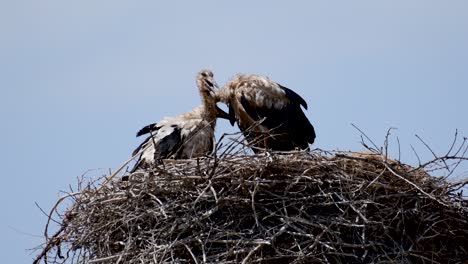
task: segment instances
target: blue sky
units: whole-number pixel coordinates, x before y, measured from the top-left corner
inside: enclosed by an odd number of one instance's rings
[[[350,124],[356,124],[381,146],[388,128],[397,127],[393,134],[400,139],[403,160],[415,165],[410,145],[414,145],[423,159],[431,158],[430,154],[413,135],[418,134],[438,153],[447,151],[456,128],[462,136],[468,136],[467,108],[468,88],[468,1],[408,1],[344,1],[340,3],[327,1],[127,1],[113,0],[51,1],[14,0],[0,2],[0,116],[2,123],[0,137],[3,189],[1,193],[0,244],[3,263],[30,263],[35,254],[27,250],[43,242],[41,237],[46,219],[34,203],[48,210],[62,193],[76,184],[77,178],[89,170],[88,177],[97,177],[119,167],[141,141],[133,136],[139,128],[164,117],[188,111],[199,103],[194,77],[200,69],[208,68],[214,71],[217,82],[222,85],[238,72],[264,74],[301,94],[309,104],[307,115],[317,129],[316,147],[324,149],[361,150],[360,135]],[[224,121],[219,123],[218,133],[236,131]],[[454,178],[467,176],[465,165]],[[397,148],[393,139],[392,152]]]

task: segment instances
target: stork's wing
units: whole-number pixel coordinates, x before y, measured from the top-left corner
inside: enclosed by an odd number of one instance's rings
[[[143,141],[132,153],[132,156],[134,156],[138,154],[141,150],[146,148],[148,143],[151,138],[152,137],[149,137]],[[141,153],[137,161],[134,166],[131,170],[130,172],[135,172],[138,168],[142,166],[143,162],[144,163],[142,159],[143,153]]]
[[[168,158],[174,154],[180,147],[183,141],[181,134],[181,129],[176,126],[171,126],[173,129],[173,131],[159,140],[159,143],[156,149],[157,157],[161,159],[166,158]]]
[[[280,88],[284,90],[286,94],[285,95],[290,101],[296,104],[301,105],[307,110],[308,107],[306,101],[299,95],[292,90],[277,83],[278,84]]]
[[[163,133],[158,133],[155,135],[147,137],[133,152],[132,155],[136,155],[140,150],[145,148],[149,144],[154,144],[155,148],[156,156],[162,158],[166,158],[170,156],[177,150],[178,146],[182,143],[181,132],[179,128],[175,126],[171,126],[170,128],[164,129],[164,131],[160,131]]]
[[[181,131],[178,127],[173,125],[164,129],[160,129],[156,135],[150,136],[145,139],[132,153],[133,156],[137,154],[141,151],[142,152],[135,166],[132,170],[132,172],[136,170],[140,165],[143,156],[149,159],[149,162],[157,162],[157,160],[171,157],[175,153],[177,152],[180,147],[182,143]]]
[[[275,150],[292,150],[297,147],[304,149],[314,142],[316,136],[314,128],[305,115],[301,108],[302,104],[306,109],[307,105],[303,98],[288,88],[280,87],[285,90],[288,102],[284,104],[263,104],[261,107],[254,102],[250,101],[245,97],[241,95],[240,102],[245,111],[253,120],[258,121],[264,119],[261,125],[267,129],[271,130],[271,134],[278,135],[271,138],[268,147]]]
[[[148,125],[144,127],[137,132],[136,137],[138,137],[142,135],[147,134],[154,131],[158,130],[160,128],[156,125],[159,123],[154,123],[149,125]]]
[[[151,137],[152,136],[148,137],[132,152],[132,156],[134,156],[140,152],[140,150],[144,149],[148,142],[151,138]]]

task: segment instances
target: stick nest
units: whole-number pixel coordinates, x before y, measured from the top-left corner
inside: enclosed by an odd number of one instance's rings
[[[101,184],[89,183],[59,202],[71,201],[71,205],[59,219],[59,230],[53,237],[48,237],[42,253],[36,261],[43,260],[47,263],[300,263],[459,263],[468,259],[468,202],[454,192],[460,185],[451,184],[440,178],[430,176],[421,168],[414,168],[377,154],[338,152],[330,153],[317,150],[312,152],[268,153],[248,156],[232,155],[166,162],[153,168],[128,175],[128,180],[100,178]]]

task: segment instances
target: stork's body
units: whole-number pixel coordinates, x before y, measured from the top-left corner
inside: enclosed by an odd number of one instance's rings
[[[131,170],[134,171],[139,168],[145,168],[152,164],[157,163],[162,159],[185,159],[197,157],[207,154],[213,150],[214,132],[217,117],[228,117],[225,113],[216,106],[214,91],[216,84],[213,79],[213,75],[210,71],[204,70],[199,73],[197,77],[197,83],[202,101],[202,104],[191,111],[174,117],[167,117],[157,123],[146,126],[137,132],[137,137],[146,134],[151,134],[132,154],[141,153],[135,167]]]
[[[277,150],[284,151],[293,150],[297,148],[305,149],[314,142],[316,136],[314,128],[305,115],[301,108],[302,105],[307,110],[307,104],[303,98],[293,91],[275,82],[264,76],[258,75],[237,75],[230,81],[222,89],[217,92],[217,100],[221,101],[227,104],[229,108],[229,115],[232,126],[236,122],[255,152],[265,149]]]

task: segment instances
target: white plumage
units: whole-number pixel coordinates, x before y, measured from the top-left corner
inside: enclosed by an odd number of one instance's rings
[[[170,158],[177,159],[185,159],[197,157],[207,154],[213,150],[214,132],[217,117],[227,118],[227,114],[216,106],[215,95],[215,88],[217,86],[213,78],[213,72],[206,70],[202,70],[197,76],[197,84],[200,94],[202,100],[202,104],[191,111],[174,117],[167,117],[157,123],[146,126],[140,130],[136,135],[139,136],[150,133],[151,134],[132,154],[142,153],[132,171],[134,171],[139,168],[145,168],[152,164],[157,163],[162,159],[166,159]]]
[[[217,100],[226,103],[229,108],[229,117],[232,125],[236,122],[255,152],[265,149],[288,151],[296,148],[305,149],[314,142],[316,136],[314,128],[305,115],[301,108],[302,105],[307,110],[307,104],[303,98],[293,91],[275,82],[271,81],[268,77],[259,75],[248,75],[238,74],[221,89],[217,93]]]

